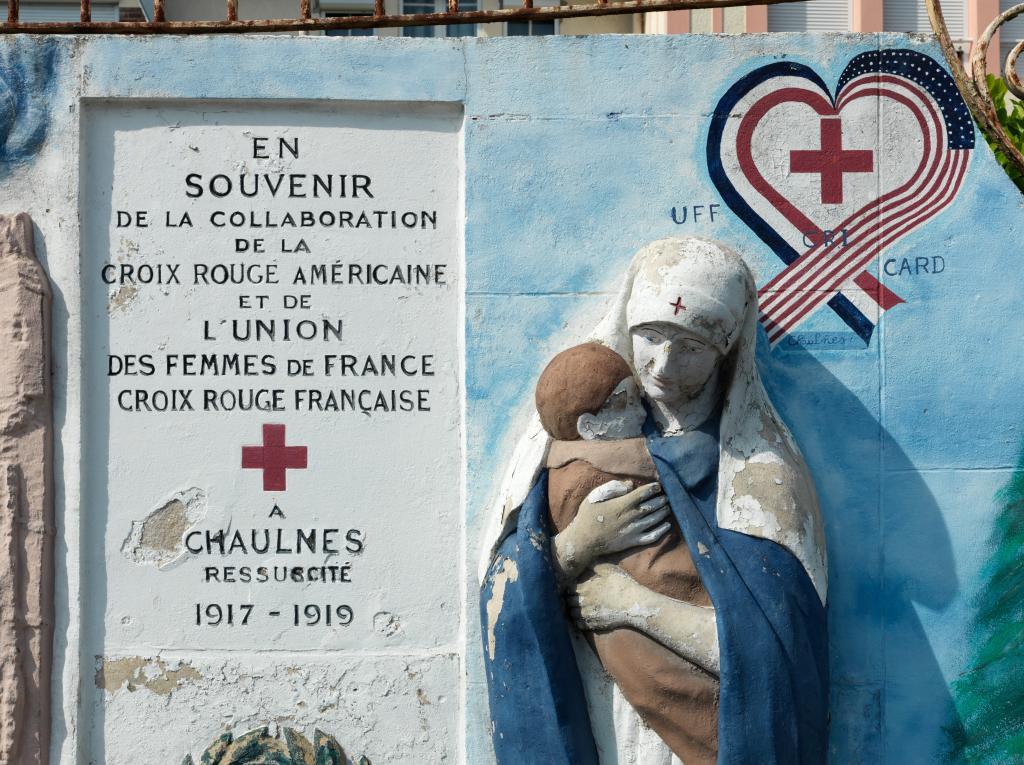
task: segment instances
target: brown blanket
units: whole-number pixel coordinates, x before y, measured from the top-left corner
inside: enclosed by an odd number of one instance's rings
[[[714,765],[717,755],[718,679],[642,633],[628,627],[586,635],[603,666],[641,717],[686,765]],[[548,496],[551,519],[556,534],[573,520],[583,499],[596,487],[615,479],[632,481],[637,485],[657,479],[656,471],[642,438],[606,442],[586,441],[554,441],[548,455],[549,480]],[[702,606],[712,605],[675,521],[670,532],[651,545],[631,549],[602,559],[617,564],[643,586],[678,600]]]

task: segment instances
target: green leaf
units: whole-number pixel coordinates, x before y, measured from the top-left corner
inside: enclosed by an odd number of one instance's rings
[[[1024,102],[1011,99],[1012,106],[1008,110],[1007,103],[1009,91],[1004,81],[990,73],[986,78],[989,91],[994,103],[996,116],[1012,144],[1024,153]],[[996,144],[986,135],[986,140],[995,153],[1000,165],[1020,190],[1024,193],[1024,176],[1011,160],[1003,154]]]

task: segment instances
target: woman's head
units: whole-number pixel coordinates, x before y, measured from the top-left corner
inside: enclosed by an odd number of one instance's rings
[[[652,400],[668,404],[678,400],[688,400],[698,396],[716,370],[721,358],[719,350],[705,339],[674,324],[666,322],[654,322],[637,325],[631,329],[632,359],[637,378],[647,397]]]
[[[702,391],[723,358],[729,354],[741,332],[748,307],[755,298],[754,282],[748,268],[737,254],[717,243],[695,238],[671,238],[651,243],[636,255],[636,269],[625,310],[626,327],[630,335],[633,366],[646,395],[651,399],[665,403],[693,398]]]

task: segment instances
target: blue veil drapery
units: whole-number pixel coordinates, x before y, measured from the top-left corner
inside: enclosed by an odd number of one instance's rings
[[[789,550],[772,541],[720,528],[714,519],[719,448],[717,419],[686,435],[665,438],[648,432],[648,443],[664,490],[716,612],[720,652],[719,765],[821,765],[826,760],[828,692],[826,611],[803,565]],[[516,529],[501,542],[481,589],[480,606],[494,745],[499,765],[598,765],[598,755],[583,688],[551,558],[546,473],[542,473],[520,510]]]

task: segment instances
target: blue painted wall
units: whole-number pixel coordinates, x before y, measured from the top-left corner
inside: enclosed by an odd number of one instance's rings
[[[1012,243],[1019,234],[1020,197],[979,139],[964,185],[952,206],[884,252],[882,259],[941,254],[947,263],[943,274],[889,277],[870,270],[907,301],[885,314],[868,348],[761,347],[762,370],[770,391],[805,452],[820,491],[831,559],[829,600],[833,681],[831,763],[924,763],[945,761],[946,728],[957,721],[950,685],[968,662],[967,626],[999,490],[1017,461],[1024,400],[1015,372],[1021,363],[1024,320],[1016,308],[1018,285]],[[470,61],[477,63],[467,105],[467,308],[471,542],[507,452],[511,417],[528,401],[537,375],[552,353],[580,338],[591,325],[576,318],[603,305],[633,251],[650,239],[685,233],[717,238],[741,251],[761,274],[775,274],[783,264],[728,210],[677,226],[670,217],[671,207],[722,202],[708,177],[704,151],[710,113],[724,92],[740,75],[780,59],[807,64],[832,86],[855,54],[886,47],[918,49],[941,61],[938,48],[899,36],[867,37],[758,36],[746,38],[626,38],[547,42],[534,46],[528,78],[509,69],[514,43],[469,46]],[[485,762],[486,703],[478,663],[469,662],[470,762]],[[821,338],[847,329],[825,308],[801,329]]]

